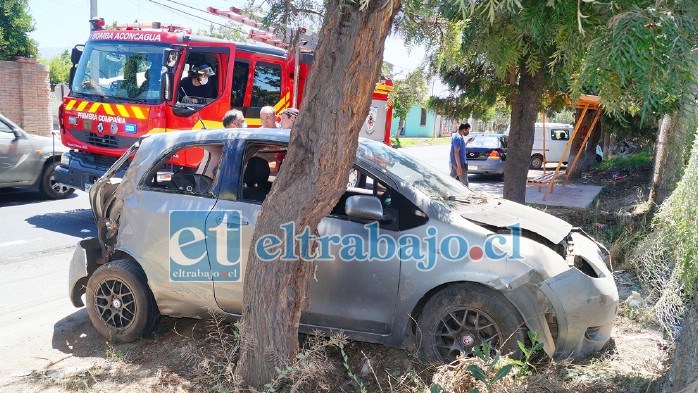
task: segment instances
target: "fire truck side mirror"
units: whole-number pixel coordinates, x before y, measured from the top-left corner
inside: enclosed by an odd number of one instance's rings
[[[84,49],[84,45],[76,45],[71,51],[71,61],[74,65],[78,63],[80,59]]]
[[[171,70],[175,68],[179,57],[179,51],[176,49],[166,49],[165,51],[164,62],[164,66]]]
[[[161,98],[165,101],[170,101],[172,98],[172,72],[164,72],[162,75],[160,89],[160,94]]]

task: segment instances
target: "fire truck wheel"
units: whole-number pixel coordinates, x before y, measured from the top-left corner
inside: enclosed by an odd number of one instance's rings
[[[40,186],[39,188],[41,193],[46,197],[52,199],[64,199],[73,193],[75,189],[56,182],[54,178],[54,169],[60,165],[57,161],[52,163],[47,163],[44,167],[44,169],[41,175]]]

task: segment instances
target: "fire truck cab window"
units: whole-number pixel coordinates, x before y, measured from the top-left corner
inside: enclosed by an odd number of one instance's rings
[[[76,71],[75,77],[71,88],[74,93],[85,96],[101,96],[103,102],[129,102],[155,104],[160,102],[160,86],[163,46],[159,44],[125,43],[88,42]]]
[[[281,66],[278,64],[259,62],[255,65],[254,74],[254,80],[252,88],[252,93],[250,107],[274,106],[280,100],[281,90]]]
[[[244,100],[248,82],[249,72],[249,63],[246,61],[236,60],[234,64],[231,97],[231,108],[242,108],[244,104]]]
[[[182,76],[178,88],[178,102],[193,104],[205,105],[214,101],[219,96],[218,82],[220,74],[218,55],[210,53],[197,53],[194,51],[188,54],[187,59],[182,72]]]

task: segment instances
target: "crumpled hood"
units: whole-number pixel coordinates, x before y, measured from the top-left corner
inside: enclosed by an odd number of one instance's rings
[[[538,234],[555,244],[559,244],[571,231],[572,225],[551,215],[530,207],[503,199],[499,198],[489,199],[486,203],[478,204],[473,204],[463,209],[457,211],[462,217],[476,223],[495,226],[503,228],[518,224],[522,228]]]

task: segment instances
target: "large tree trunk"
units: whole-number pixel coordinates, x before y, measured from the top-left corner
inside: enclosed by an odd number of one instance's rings
[[[682,130],[679,111],[670,115],[666,113],[660,122],[655,152],[654,167],[652,181],[652,186],[649,197],[649,202],[655,205],[660,205],[669,195],[680,178],[681,169],[685,163],[686,152],[685,145],[685,136]]]
[[[511,124],[505,169],[503,197],[507,199],[521,203],[525,203],[526,184],[532,148],[534,140],[535,124],[540,105],[543,87],[543,72],[539,71],[531,76],[523,63],[520,67],[520,74],[517,92],[513,98],[512,105]]]
[[[596,148],[601,138],[602,119],[599,117],[589,137],[585,146],[582,146],[586,133],[582,132],[578,132],[574,139],[570,148],[570,153],[568,157],[568,163],[566,171],[569,180],[579,179],[582,173],[588,170],[594,164],[596,157]],[[585,118],[580,126],[580,129],[589,130],[596,114],[595,111],[587,111]],[[582,148],[584,149],[574,167],[570,168],[578,152]],[[581,110],[577,110],[577,119],[581,114]]]
[[[355,159],[359,132],[368,113],[372,92],[379,77],[385,39],[390,30],[392,19],[401,4],[400,0],[389,2],[371,1],[364,10],[360,10],[360,2],[349,3],[336,0],[329,0],[314,63],[307,83],[299,117],[292,130],[288,153],[283,168],[263,204],[252,241],[253,246],[262,235],[271,234],[283,239],[280,225],[294,221],[297,235],[307,227],[311,233],[316,233],[319,221],[330,212],[345,190],[349,171]],[[251,246],[245,273],[242,320],[243,340],[237,371],[245,383],[259,389],[275,377],[275,367],[294,358],[298,350],[298,327],[302,308],[307,302],[306,296],[314,268],[312,261],[301,260],[261,262]]]

